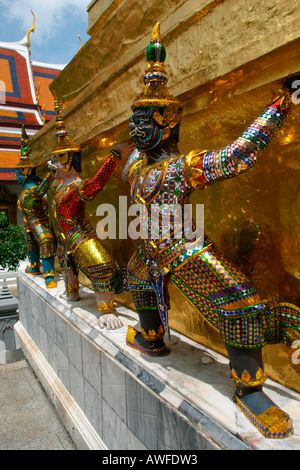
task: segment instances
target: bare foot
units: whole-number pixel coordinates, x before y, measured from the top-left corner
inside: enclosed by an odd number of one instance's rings
[[[100,328],[107,328],[107,330],[111,330],[117,329],[123,326],[123,323],[120,318],[118,318],[115,314],[111,313],[107,314],[104,314],[100,316],[99,320],[99,324]]]

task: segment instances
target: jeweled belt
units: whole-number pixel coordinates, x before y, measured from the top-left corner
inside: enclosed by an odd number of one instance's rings
[[[62,234],[63,240],[67,248],[68,252],[74,253],[77,248],[85,241],[89,240],[97,236],[95,231],[92,225],[89,222],[85,221],[83,223],[73,226],[66,234]]]

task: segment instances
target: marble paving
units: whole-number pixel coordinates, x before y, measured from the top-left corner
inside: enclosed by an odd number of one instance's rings
[[[8,365],[0,365],[0,450],[77,450],[48,397],[37,379],[28,363],[23,359]]]

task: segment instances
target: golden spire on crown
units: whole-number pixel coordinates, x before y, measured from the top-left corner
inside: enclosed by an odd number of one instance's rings
[[[144,85],[142,93],[136,99],[132,106],[132,110],[141,107],[166,107],[170,105],[174,105],[179,109],[181,105],[180,101],[169,92],[166,85],[168,80],[166,74],[164,61],[166,57],[166,51],[164,46],[161,41],[160,30],[160,23],[158,22],[153,28],[151,40],[146,50],[146,59],[147,63],[144,78],[143,76]]]
[[[54,92],[54,107],[56,114],[56,133],[57,141],[52,151],[52,155],[63,154],[67,152],[78,152],[81,150],[79,145],[74,142],[70,139],[68,130],[66,129],[65,124],[61,115],[61,110],[57,100],[56,94]]]

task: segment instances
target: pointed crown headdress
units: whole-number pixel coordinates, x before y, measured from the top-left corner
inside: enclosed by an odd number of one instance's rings
[[[21,148],[20,152],[19,161],[17,165],[16,164],[16,168],[20,169],[24,175],[28,175],[30,173],[31,169],[37,167],[37,165],[32,162],[29,158],[28,155],[29,155],[31,151],[30,140],[27,134],[24,123],[22,126]]]
[[[52,155],[63,154],[67,152],[79,152],[81,149],[79,145],[72,141],[66,128],[65,124],[61,115],[61,110],[57,100],[56,94],[54,94],[54,107],[56,114],[56,134],[57,140],[55,145],[51,153]]]
[[[160,30],[160,23],[158,22],[153,28],[151,40],[146,50],[146,58],[147,64],[145,70],[145,74],[143,78],[144,86],[141,94],[136,99],[132,106],[132,110],[142,107],[154,107],[165,108],[163,117],[158,111],[153,116],[160,125],[174,127],[179,121],[181,117],[182,106],[179,100],[170,93],[166,85],[168,81],[165,68],[166,50],[161,41]]]

